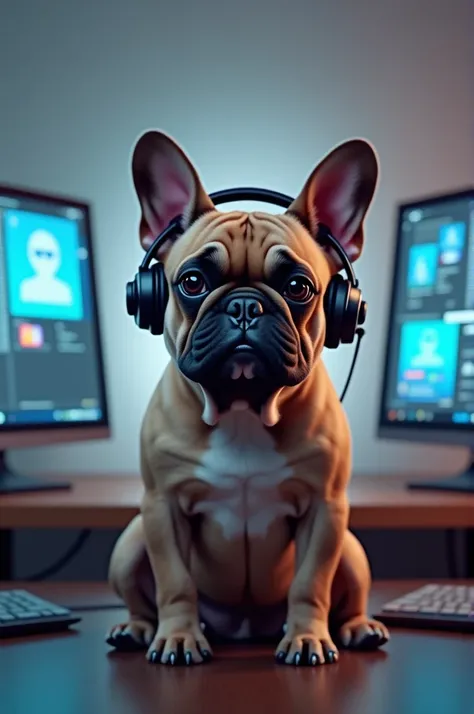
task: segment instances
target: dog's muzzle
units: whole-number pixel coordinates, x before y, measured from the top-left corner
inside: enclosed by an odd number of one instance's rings
[[[279,389],[299,383],[307,374],[301,354],[300,340],[295,328],[289,321],[283,309],[262,292],[255,289],[236,288],[219,299],[203,316],[195,327],[188,348],[178,361],[181,371],[190,379],[200,384],[213,401],[219,413],[245,405],[260,413],[263,404]]]

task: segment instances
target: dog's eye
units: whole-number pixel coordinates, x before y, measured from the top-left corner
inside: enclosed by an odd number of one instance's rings
[[[191,271],[183,275],[179,282],[179,286],[184,295],[191,297],[199,296],[207,292],[207,285],[202,275],[196,271]]]
[[[303,303],[309,301],[314,295],[316,291],[313,285],[308,278],[301,276],[295,276],[287,284],[283,294],[287,298],[295,302]]]

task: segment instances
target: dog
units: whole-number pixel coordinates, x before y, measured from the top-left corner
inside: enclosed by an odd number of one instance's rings
[[[364,548],[348,529],[349,511],[347,488],[351,473],[351,434],[345,414],[321,358],[326,332],[324,294],[331,277],[342,268],[335,253],[317,241],[319,223],[327,225],[353,262],[360,256],[364,240],[364,221],[375,192],[379,174],[377,154],[367,140],[353,139],[336,146],[314,169],[297,198],[284,213],[217,211],[187,153],[164,132],[148,131],[137,140],[132,157],[133,180],[141,210],[139,235],[145,250],[178,214],[182,216],[183,234],[166,242],[159,252],[169,287],[163,334],[170,360],[146,410],[140,433],[140,457],[144,494],[140,511],[116,542],[110,561],[109,580],[128,608],[128,620],[112,628],[105,639],[115,649],[144,649],[149,663],[192,665],[212,660],[212,645],[219,641],[266,640],[274,643],[277,663],[315,666],[338,661],[340,648],[361,649],[381,647],[390,639],[385,625],[368,617],[367,604],[372,577]]]

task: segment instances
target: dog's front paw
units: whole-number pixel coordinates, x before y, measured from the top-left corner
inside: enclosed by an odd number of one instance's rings
[[[285,635],[278,645],[275,655],[278,663],[296,665],[307,665],[315,666],[326,663],[335,663],[338,659],[338,651],[330,636],[327,624],[319,619],[304,623],[286,624]]]
[[[212,650],[198,622],[192,622],[180,621],[176,618],[160,622],[157,632],[147,652],[147,658],[150,663],[157,664],[177,665],[182,664],[188,665],[206,663],[212,658]]]

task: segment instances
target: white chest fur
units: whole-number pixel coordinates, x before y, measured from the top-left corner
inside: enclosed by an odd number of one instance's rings
[[[208,449],[202,456],[201,463],[195,471],[196,477],[210,485],[211,489],[206,497],[196,504],[193,512],[206,514],[220,524],[224,537],[232,539],[246,532],[251,536],[264,537],[277,516],[290,515],[295,511],[291,504],[283,501],[279,488],[281,483],[292,476],[292,469],[288,466],[284,457],[276,449],[273,438],[257,416],[248,411],[236,411],[225,415],[212,433]]]

